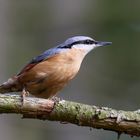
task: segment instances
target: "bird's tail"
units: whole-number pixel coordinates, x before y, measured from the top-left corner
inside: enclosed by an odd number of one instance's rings
[[[20,91],[20,88],[16,85],[18,85],[17,82],[17,78],[11,78],[9,79],[8,80],[8,81],[3,83],[3,84],[0,85],[0,93],[5,94],[3,93],[14,92]]]

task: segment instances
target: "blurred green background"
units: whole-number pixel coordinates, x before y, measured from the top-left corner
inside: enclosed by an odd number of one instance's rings
[[[135,110],[139,108],[140,88],[140,0],[115,0],[117,1],[109,0],[40,0],[21,1],[17,0],[1,0],[0,3],[0,77],[0,82],[6,81],[9,77],[15,74],[33,57],[41,53],[45,50],[58,44],[70,37],[77,35],[86,35],[92,37],[97,40],[108,41],[114,42],[111,46],[99,48],[89,54],[85,59],[78,75],[59,95],[59,97],[69,100],[75,101],[88,104],[92,104],[100,106],[106,106],[118,109],[131,110]],[[69,124],[61,124],[58,122],[54,122],[35,120],[25,119],[21,120],[20,115],[4,115],[0,115],[0,140],[41,140],[48,139],[69,140],[73,139],[88,140],[110,140],[117,139],[117,134],[113,132],[93,129],[90,132],[90,128],[80,127]],[[137,140],[140,138],[131,138],[126,135],[122,135],[120,140],[127,140],[132,139]]]

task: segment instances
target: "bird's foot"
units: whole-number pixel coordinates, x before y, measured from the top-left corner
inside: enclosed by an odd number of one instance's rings
[[[55,96],[51,97],[53,98],[49,98],[56,103],[56,102],[60,102],[61,100],[61,99]]]
[[[29,96],[29,92],[25,90],[25,87],[22,91],[21,96],[21,101],[23,107],[24,105],[26,95],[27,96]]]

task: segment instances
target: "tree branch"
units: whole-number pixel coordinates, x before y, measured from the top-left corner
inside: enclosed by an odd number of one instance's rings
[[[58,121],[62,122],[66,122],[74,124],[81,126],[87,126],[100,129],[100,128],[113,131],[118,132],[118,134],[124,133],[128,134],[132,136],[140,136],[140,110],[134,111],[124,111],[120,110],[118,111],[110,108],[93,106],[77,103],[63,100],[57,101],[55,101],[44,99],[29,97],[25,97],[24,101],[23,102],[21,96],[15,95],[6,95],[0,94],[0,113],[13,113],[22,114],[24,119],[25,118],[31,118],[45,120]]]

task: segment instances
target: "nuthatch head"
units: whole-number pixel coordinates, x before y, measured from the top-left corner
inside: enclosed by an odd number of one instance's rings
[[[106,46],[111,44],[111,42],[96,41],[93,39],[89,37],[85,36],[76,36],[68,39],[62,44],[58,47],[56,48],[62,48],[60,49],[64,48],[67,49],[68,52],[68,49],[77,48],[75,49],[83,50],[85,53],[86,54],[95,48],[102,46]]]
[[[66,40],[65,42],[57,46],[46,51],[40,55],[32,59],[17,75],[11,78],[0,86],[0,92],[3,93],[6,91],[8,92],[19,91],[25,91],[35,96],[45,98],[50,98],[54,96],[72,79],[73,79],[79,70],[83,59],[86,55],[89,52],[95,48],[102,46],[110,45],[111,43],[112,42],[108,42],[96,41],[90,37],[84,36],[76,36]]]

